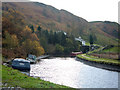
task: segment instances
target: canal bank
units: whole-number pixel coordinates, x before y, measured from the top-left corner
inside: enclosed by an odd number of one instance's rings
[[[76,58],[76,60],[88,65],[93,66],[95,67],[104,69],[114,71],[120,72],[120,61],[116,60],[116,62],[112,61],[114,62],[108,61],[107,63],[107,60],[111,60],[110,59],[106,59],[106,60],[105,62],[105,59],[101,58],[96,58],[92,57],[92,58],[85,55],[77,55]]]

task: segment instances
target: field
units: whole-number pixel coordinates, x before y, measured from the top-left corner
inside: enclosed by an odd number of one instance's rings
[[[119,53],[120,51],[120,47],[116,46],[109,49],[106,49],[101,52],[103,52],[110,53],[108,52],[113,53]]]

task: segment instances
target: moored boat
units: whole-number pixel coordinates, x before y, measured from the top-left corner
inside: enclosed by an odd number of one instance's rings
[[[30,71],[30,61],[20,58],[15,58],[17,59],[13,59],[12,62],[12,68],[17,69],[23,71]]]
[[[72,52],[70,56],[72,57],[76,57],[76,55],[81,54],[83,53],[81,52]]]

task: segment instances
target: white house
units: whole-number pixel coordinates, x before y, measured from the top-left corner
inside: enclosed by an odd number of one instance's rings
[[[82,45],[85,45],[85,41],[79,36],[78,38],[75,38],[75,40],[82,42]]]

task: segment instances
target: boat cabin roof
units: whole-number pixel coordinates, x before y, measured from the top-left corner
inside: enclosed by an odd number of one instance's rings
[[[12,61],[19,62],[23,62],[30,63],[30,61],[20,58],[16,58]]]

